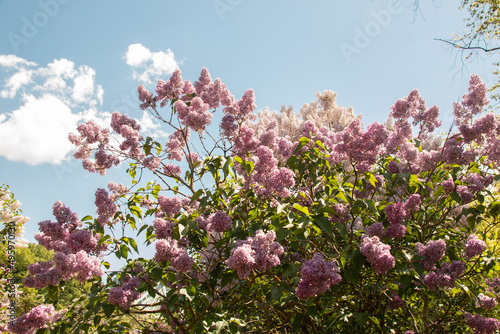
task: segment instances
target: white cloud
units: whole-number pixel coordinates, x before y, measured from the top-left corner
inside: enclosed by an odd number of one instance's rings
[[[38,65],[34,62],[31,62],[26,60],[22,58],[20,58],[14,55],[0,55],[0,66],[9,67],[17,67],[19,64],[27,66],[34,66]]]
[[[97,111],[96,106],[102,104],[104,91],[101,86],[95,83],[95,70],[87,66],[77,66],[72,62],[66,59],[56,60],[44,67],[40,66],[36,67],[35,63],[13,56],[6,56],[0,55],[0,74],[6,73],[6,79],[0,87],[0,98],[18,99],[20,103],[18,109],[8,113],[0,114],[0,156],[4,156],[9,160],[23,162],[33,165],[44,163],[58,164],[67,159],[74,147],[68,140],[68,133],[76,131],[76,127],[79,122],[92,120],[104,125],[103,120],[107,119],[109,124],[110,114],[102,111]]]
[[[81,69],[81,73],[74,80],[74,84],[73,88],[72,97],[76,102],[81,103],[87,100],[93,94],[94,90],[94,81],[95,71],[91,68],[85,66]]]
[[[124,56],[126,63],[136,69],[133,72],[133,77],[139,81],[145,83],[150,83],[163,77],[168,76],[178,69],[180,64],[175,58],[174,53],[171,49],[167,49],[166,51],[152,52],[141,44],[138,43],[129,45],[127,51]]]
[[[141,135],[145,136],[149,136],[158,139],[167,139],[169,134],[161,129],[162,123],[156,119],[152,117],[148,111],[144,110],[141,119],[137,120],[141,127]]]
[[[3,91],[0,91],[0,97],[5,98],[14,98],[17,93],[22,86],[28,84],[32,82],[32,78],[34,71],[32,70],[27,70],[23,68],[6,80]]]
[[[18,109],[10,113],[8,118],[4,117],[0,119],[0,155],[4,156],[9,160],[23,162],[33,165],[44,163],[61,163],[73,148],[72,144],[67,139],[69,132],[75,131],[80,116],[72,113],[70,107],[55,96],[46,94],[39,98],[29,95],[25,97],[25,103]]]

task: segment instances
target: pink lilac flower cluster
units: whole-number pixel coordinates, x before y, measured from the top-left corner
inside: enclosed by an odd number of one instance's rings
[[[102,275],[99,258],[88,254],[92,254],[99,256],[107,248],[106,244],[97,245],[100,238],[100,234],[94,234],[90,231],[78,229],[82,224],[77,215],[59,201],[53,204],[53,213],[56,218],[56,222],[48,221],[39,222],[40,233],[35,234],[35,239],[45,248],[56,252],[53,261],[43,262],[37,263],[30,265],[28,269],[31,275],[23,280],[23,285],[30,287],[42,288],[48,285],[55,285],[59,284],[61,278],[66,280],[76,276],[76,279],[82,282],[94,277]]]
[[[173,164],[166,164],[162,167],[164,168],[164,173],[168,176],[172,176],[170,177],[176,176],[180,176],[182,170],[180,166]]]
[[[107,190],[103,188],[98,188],[95,194],[95,204],[97,207],[97,211],[98,217],[97,219],[101,226],[104,226],[112,221],[114,217],[118,210],[118,208],[113,201]]]
[[[28,269],[31,275],[23,280],[23,285],[28,287],[37,288],[43,288],[49,285],[58,285],[61,279],[68,280],[74,277],[78,282],[84,282],[92,278],[101,276],[104,273],[100,267],[100,262],[98,258],[93,256],[89,256],[85,251],[81,250],[76,253],[69,253],[59,252],[54,255],[54,261],[36,263],[29,266]]]
[[[385,144],[389,134],[382,124],[376,122],[368,126],[366,131],[363,130],[361,120],[355,118],[342,132],[335,134],[333,150],[330,156],[331,161],[335,163],[339,163],[343,161],[349,161],[356,164],[359,171],[367,171],[375,163],[378,156],[385,151]]]
[[[301,279],[296,290],[297,297],[302,298],[307,298],[316,296],[324,293],[329,289],[331,285],[339,284],[342,279],[339,273],[339,269],[333,261],[326,262],[323,257],[323,255],[319,253],[315,253],[312,259],[304,263],[301,268]]]
[[[59,313],[55,311],[54,307],[51,305],[40,305],[33,308],[30,312],[23,315],[19,317],[12,322],[10,322],[8,326],[8,330],[12,333],[19,334],[32,334],[36,333],[39,329],[48,327],[48,324],[55,321],[60,317]]]
[[[140,108],[141,110],[145,110],[150,107],[155,107],[156,103],[156,99],[154,98],[152,93],[150,92],[141,84],[138,87],[139,100],[141,101]]]
[[[179,99],[182,94],[190,94],[194,92],[194,88],[189,81],[184,82],[181,75],[181,71],[178,69],[176,69],[167,82],[159,80],[156,87],[156,91],[157,95],[154,101],[161,101],[160,106],[163,107],[168,103],[168,100],[175,100]]]
[[[140,280],[136,275],[128,280],[128,282],[124,284],[120,287],[114,287],[110,289],[108,296],[108,303],[118,305],[127,310],[131,307],[132,302],[140,298],[141,294],[135,290],[138,286],[140,282]]]
[[[157,157],[150,155],[144,159],[142,163],[144,167],[145,167],[151,170],[151,171],[155,171],[161,164],[161,159],[158,157]]]
[[[171,238],[173,235],[173,229],[175,225],[175,223],[161,218],[155,218],[153,224],[155,231],[157,239],[162,239]]]
[[[403,220],[409,217],[411,213],[419,210],[421,203],[420,194],[413,194],[404,202],[399,202],[386,206],[384,210],[387,216],[388,220],[390,224],[387,228],[384,235],[389,238],[402,238],[407,231],[407,227],[402,224]]]
[[[454,191],[455,189],[455,183],[453,179],[452,178],[448,178],[450,179],[444,180],[441,184],[441,185],[447,193],[450,193]]]
[[[407,213],[404,202],[400,202],[386,206],[384,210],[387,216],[388,220],[390,224],[387,228],[384,235],[389,238],[402,238],[407,231],[407,227],[401,224],[406,217]]]
[[[483,240],[478,239],[476,235],[470,235],[467,240],[466,243],[465,255],[469,258],[471,258],[482,254],[486,249],[486,244]]]
[[[230,230],[232,227],[232,220],[227,214],[220,210],[218,210],[218,211],[212,214],[206,219],[205,224],[205,229],[210,232],[222,232]]]
[[[107,154],[104,148],[109,141],[109,129],[103,129],[92,121],[85,123],[79,124],[77,128],[79,135],[72,133],[69,134],[69,141],[78,147],[74,154],[75,159],[83,160],[82,164],[85,169],[91,172],[98,172],[102,175],[105,175],[107,169],[111,168],[114,165],[118,165],[120,161],[115,155]],[[95,155],[95,159],[90,158],[94,149],[96,149]]]
[[[415,248],[418,255],[424,257],[424,259],[417,261],[422,265],[425,270],[436,270],[435,263],[444,258],[446,249],[446,244],[444,240],[440,239],[438,240],[432,240],[428,242],[425,246],[419,242],[415,244]]]
[[[383,236],[384,232],[383,227],[383,223],[381,222],[378,222],[374,223],[365,229],[366,234],[371,237],[376,236],[380,238]]]
[[[453,261],[450,263],[443,263],[441,267],[435,271],[431,271],[429,274],[424,277],[423,281],[426,286],[431,290],[432,290],[438,287],[449,288],[453,288],[457,279],[465,272],[466,266],[464,262],[458,261]]]
[[[252,270],[266,270],[280,264],[279,256],[283,255],[284,249],[279,243],[274,241],[276,237],[275,232],[271,230],[266,233],[262,230],[258,230],[255,236],[244,240],[240,240],[236,242],[235,246],[231,251],[231,256],[225,261],[229,268],[236,270],[240,279],[246,279]]]
[[[166,147],[165,151],[167,152],[167,158],[173,160],[182,161],[184,158],[184,148],[188,142],[190,137],[190,128],[186,128],[182,130],[177,130],[171,135],[170,135],[168,140],[165,145]]]
[[[494,318],[487,318],[477,314],[473,316],[469,313],[465,313],[464,316],[466,323],[469,327],[473,329],[474,334],[493,334],[500,329],[500,321]]]
[[[184,101],[178,100],[174,103],[174,106],[178,117],[181,123],[182,124],[192,129],[201,133],[211,122],[213,116],[209,109],[210,109],[210,105],[206,103],[199,97],[194,97],[190,102],[189,107]]]
[[[399,295],[395,292],[391,290],[391,297],[388,302],[388,304],[387,304],[390,309],[396,309],[400,308],[404,306],[404,302]]]
[[[485,115],[475,120],[474,120],[472,124],[462,124],[458,127],[461,134],[463,138],[465,143],[470,143],[475,142],[479,144],[484,143],[484,136],[489,137],[496,134],[496,130],[499,125],[498,120],[493,113],[489,113]]]
[[[460,185],[456,187],[456,190],[459,195],[460,195],[461,199],[461,203],[464,204],[470,203],[473,200],[474,196],[470,191],[468,187],[464,185]]]
[[[344,223],[351,220],[352,216],[349,211],[350,207],[350,204],[335,203],[333,206],[335,213],[330,214],[330,221],[333,222],[340,223]]]
[[[377,274],[381,275],[388,271],[391,267],[392,269],[395,265],[395,260],[390,251],[391,247],[381,242],[377,236],[370,237],[364,236],[362,242],[360,246],[360,250],[361,254],[365,256]]]
[[[166,197],[162,195],[158,195],[158,202],[163,213],[167,215],[170,218],[174,218],[174,216],[180,212],[182,208],[182,202],[180,196]]]
[[[129,189],[124,185],[122,184],[118,184],[114,182],[110,181],[108,184],[108,188],[112,193],[113,194],[109,197],[113,200],[120,196],[125,194],[128,193]]]
[[[124,152],[128,151],[132,157],[141,158],[145,155],[144,154],[141,149],[139,142],[142,138],[139,133],[141,127],[136,120],[129,118],[129,117],[118,112],[113,112],[111,120],[111,128],[117,133],[126,139],[120,144],[120,149]]]
[[[462,96],[462,103],[454,102],[454,108],[455,122],[458,124],[467,124],[471,122],[474,116],[480,114],[485,106],[489,103],[487,95],[487,88],[485,84],[477,74],[472,74],[469,83],[469,93]]]
[[[490,309],[494,308],[497,304],[496,298],[487,296],[482,293],[481,293],[477,296],[476,307],[480,308],[489,309]]]
[[[496,277],[492,279],[486,279],[485,282],[486,283],[488,287],[487,291],[495,293],[498,296],[496,297],[500,296],[500,277]]]
[[[188,272],[191,268],[194,262],[192,258],[188,254],[186,249],[180,246],[177,240],[168,237],[163,239],[158,239],[155,246],[156,250],[155,257],[155,261],[159,263],[165,261],[169,261],[171,266],[179,272],[184,273]]]

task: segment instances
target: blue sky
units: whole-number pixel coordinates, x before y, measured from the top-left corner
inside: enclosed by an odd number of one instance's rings
[[[146,1],[112,0],[102,1],[50,0],[30,1],[0,0],[0,182],[10,185],[24,212],[31,220],[26,226],[26,238],[31,242],[39,221],[53,219],[50,206],[59,199],[80,215],[95,214],[94,193],[98,187],[105,187],[109,181],[128,184],[124,166],[116,168],[104,177],[87,173],[72,156],[72,147],[66,139],[78,122],[91,119],[103,121],[115,110],[141,120],[148,133],[159,133],[160,129],[138,109],[136,88],[139,83],[153,90],[158,79],[167,80],[174,68],[180,68],[185,79],[197,80],[202,67],[208,67],[214,79],[220,77],[238,99],[248,87],[255,89],[258,109],[280,110],[281,105],[292,105],[297,112],[303,104],[314,100],[316,91],[330,89],[338,92],[337,104],[353,107],[356,114],[362,113],[365,126],[375,121],[384,122],[393,103],[417,87],[429,106],[436,104],[441,108],[441,118],[446,125],[451,121],[452,102],[457,100],[467,91],[469,74],[478,73],[489,86],[493,83],[491,60],[475,61],[463,68],[460,59],[444,44],[433,38],[448,38],[464,29],[465,12],[458,11],[458,2],[449,1],[434,5],[423,4],[422,13],[415,18],[408,0],[401,0],[398,7],[391,6],[391,0],[313,1],[277,0],[273,1],[251,0]]]

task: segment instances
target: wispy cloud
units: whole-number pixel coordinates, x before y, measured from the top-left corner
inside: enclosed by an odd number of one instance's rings
[[[133,77],[140,82],[150,84],[155,80],[157,80],[163,77],[171,75],[175,70],[179,68],[180,63],[175,58],[174,53],[170,48],[165,51],[152,52],[142,44],[138,43],[129,45],[127,51],[124,56],[126,63],[134,68]]]

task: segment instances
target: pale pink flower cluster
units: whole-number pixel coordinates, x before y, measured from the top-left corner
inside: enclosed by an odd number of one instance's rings
[[[476,307],[480,308],[489,309],[490,309],[494,308],[497,304],[496,298],[487,296],[482,293],[481,293],[477,296]]]
[[[432,240],[428,242],[425,246],[419,242],[415,244],[416,252],[417,250],[417,255],[424,257],[424,259],[417,261],[422,264],[422,265],[425,270],[436,270],[435,263],[444,258],[446,249],[446,244],[444,240],[440,239],[438,240]]]
[[[177,115],[182,124],[192,129],[201,133],[211,122],[212,116],[213,118],[211,111],[209,113],[210,105],[206,103],[199,97],[194,97],[190,102],[189,106],[183,101],[177,100],[174,104]]]
[[[174,218],[174,216],[180,212],[182,208],[182,202],[180,196],[166,197],[162,195],[158,195],[158,202],[163,213],[165,214],[170,218]]]
[[[173,229],[175,225],[175,223],[161,218],[155,218],[153,224],[155,231],[157,239],[161,239],[170,238],[173,236]]]
[[[391,297],[388,302],[388,304],[387,304],[390,309],[396,309],[400,308],[404,306],[404,302],[399,295],[395,292],[391,290]]]
[[[204,228],[208,231],[210,232],[214,232],[218,233],[230,230],[232,227],[232,220],[227,214],[220,210],[218,210],[218,211],[210,215],[207,219],[205,223],[206,224]]]
[[[61,278],[67,280],[75,276],[78,281],[83,282],[92,278],[102,275],[99,258],[88,254],[92,254],[99,256],[107,248],[106,244],[97,245],[100,238],[100,234],[94,234],[90,231],[78,229],[82,224],[75,213],[58,201],[53,206],[53,213],[56,218],[56,222],[48,221],[44,221],[39,223],[41,233],[35,234],[35,239],[43,246],[49,250],[57,251],[52,261],[36,263],[29,266],[28,270],[32,276],[28,277],[23,280],[23,285],[30,287],[42,288],[48,285],[55,285],[59,284]]]
[[[160,107],[165,106],[168,102],[168,100],[177,100],[183,94],[189,94],[193,92],[193,88],[191,84],[186,85],[183,80],[181,75],[181,71],[178,69],[176,69],[167,82],[159,80],[156,87],[156,91],[157,95],[154,101],[161,101]]]
[[[118,112],[113,112],[111,120],[111,128],[117,133],[126,139],[120,144],[120,149],[124,152],[129,152],[131,156],[140,158],[144,156],[144,154],[141,149],[139,142],[142,138],[139,133],[141,127],[136,120],[129,118],[129,117]]]
[[[161,164],[161,159],[158,157],[152,156],[148,156],[143,160],[142,165],[152,171],[156,170]]]
[[[500,321],[494,318],[487,318],[477,314],[473,316],[469,313],[465,313],[464,316],[466,323],[469,327],[473,329],[474,334],[493,334],[500,329]]]
[[[333,140],[334,144],[330,159],[335,163],[339,163],[343,161],[349,161],[356,164],[359,171],[367,171],[376,161],[379,155],[385,152],[385,146],[388,136],[388,132],[381,124],[376,122],[368,126],[366,132],[362,128],[362,122],[358,119],[354,119],[343,131],[335,135]]]
[[[402,225],[402,221],[406,218],[407,214],[404,202],[397,202],[399,203],[389,205],[384,208],[384,210],[387,216],[388,220],[390,224],[387,228],[384,235],[389,238],[402,238],[407,231],[406,226]]]
[[[246,279],[252,270],[261,270],[263,271],[280,264],[279,256],[283,255],[284,249],[279,243],[274,241],[276,237],[275,232],[271,230],[266,233],[262,230],[257,230],[255,237],[250,237],[245,240],[240,240],[236,242],[235,246],[231,251],[231,256],[225,261],[229,268],[236,270],[240,279]]]
[[[383,223],[381,222],[376,222],[366,228],[366,234],[372,237],[375,236],[379,237],[380,238],[383,236],[384,232],[383,227]]]
[[[182,170],[180,166],[173,164],[166,164],[162,167],[164,168],[164,173],[168,176],[180,176]]]
[[[497,296],[497,298],[500,294],[500,277],[496,277],[492,279],[486,279],[485,281],[488,287],[488,291],[495,293]]]
[[[177,240],[168,237],[163,239],[158,239],[155,246],[156,250],[155,257],[155,261],[159,263],[165,261],[169,261],[170,265],[174,268],[179,272],[184,273],[188,272],[191,268],[194,262],[192,258],[188,254],[186,249],[180,246]]]
[[[95,204],[97,207],[98,221],[102,227],[104,226],[112,221],[116,212],[118,211],[118,208],[105,188],[98,188],[95,194]]]
[[[453,179],[452,178],[448,178],[450,179],[444,180],[441,184],[441,185],[447,193],[450,193],[454,191],[455,189],[455,183]]]
[[[183,149],[189,141],[190,135],[190,128],[186,128],[182,130],[176,130],[169,138],[165,145],[166,145],[167,158],[173,160],[182,161],[184,157],[184,153]]]
[[[30,312],[23,315],[14,320],[13,322],[8,324],[8,329],[10,333],[21,334],[32,334],[36,333],[39,329],[48,327],[48,324],[55,321],[60,317],[59,313],[55,311],[54,307],[51,305],[40,305],[33,308]]]
[[[391,267],[392,269],[395,265],[395,260],[390,251],[391,247],[381,242],[377,236],[370,237],[364,236],[362,242],[360,246],[360,250],[361,254],[365,256],[367,260],[372,266],[374,270],[377,274],[381,275],[388,271]]]
[[[125,194],[128,193],[129,189],[124,185],[122,184],[118,184],[114,182],[110,181],[108,184],[108,188],[113,194],[114,195],[110,197],[117,197]]]
[[[108,296],[108,303],[118,305],[127,310],[131,307],[132,302],[140,298],[141,294],[135,290],[139,284],[139,278],[135,276],[128,280],[128,282],[124,284],[120,287],[114,287],[110,289]]]
[[[297,297],[302,298],[307,298],[316,296],[324,293],[329,289],[331,285],[336,285],[343,279],[339,274],[339,269],[335,262],[331,261],[326,262],[323,257],[323,255],[319,253],[315,253],[312,258],[312,259],[304,263],[301,268],[301,279],[296,290]]]
[[[114,165],[118,165],[120,161],[116,156],[106,153],[104,146],[109,143],[109,129],[103,129],[92,121],[85,123],[79,124],[77,128],[79,135],[71,133],[69,135],[69,141],[78,147],[74,154],[75,159],[83,160],[82,164],[85,169],[91,172],[98,172],[103,175],[105,175],[107,169],[111,168]],[[91,159],[92,152],[96,147],[95,159]]]
[[[465,255],[469,258],[471,258],[482,254],[486,249],[486,244],[483,240],[478,239],[476,235],[470,235],[467,240],[466,243]]]
[[[352,215],[350,213],[350,204],[335,203],[333,206],[335,213],[331,213],[330,216],[330,220],[331,222],[344,223],[352,219]]]
[[[469,83],[469,93],[462,96],[462,103],[454,102],[454,108],[455,122],[458,124],[466,124],[471,122],[474,116],[482,112],[483,109],[489,102],[487,95],[487,90],[486,86],[478,75],[472,74]]]
[[[424,284],[431,290],[432,290],[438,287],[453,288],[457,279],[465,272],[466,266],[464,262],[458,261],[453,261],[450,263],[443,263],[441,267],[435,271],[431,272],[423,278]]]
[[[156,99],[154,98],[152,93],[150,92],[141,84],[138,87],[139,100],[143,103],[139,106],[141,110],[145,110],[150,107],[154,107],[156,103]]]

